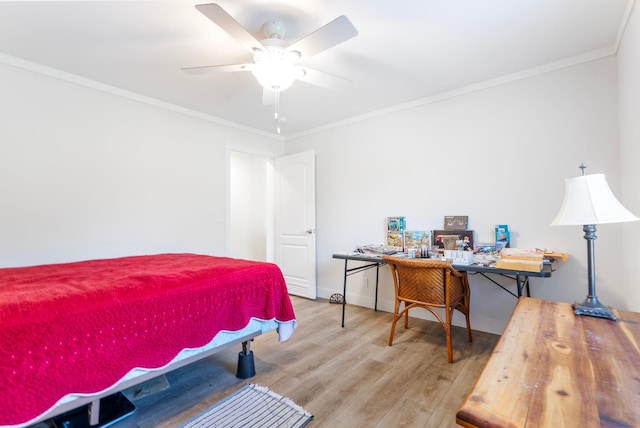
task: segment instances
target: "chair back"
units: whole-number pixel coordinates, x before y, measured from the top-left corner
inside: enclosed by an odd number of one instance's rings
[[[423,302],[431,305],[446,306],[462,298],[465,292],[464,287],[464,280],[467,278],[453,268],[450,261],[425,259],[415,259],[386,256],[382,258],[391,268],[395,287],[396,297],[402,300],[417,302]],[[447,297],[447,288],[449,293]]]

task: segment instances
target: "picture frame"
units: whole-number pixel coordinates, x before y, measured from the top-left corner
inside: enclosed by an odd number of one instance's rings
[[[444,250],[457,250],[459,246],[457,241],[462,241],[460,246],[464,249],[462,250],[473,251],[474,247],[473,230],[431,230],[432,241],[432,245]]]
[[[468,216],[445,216],[444,219],[444,227],[443,225],[444,230],[468,230]]]

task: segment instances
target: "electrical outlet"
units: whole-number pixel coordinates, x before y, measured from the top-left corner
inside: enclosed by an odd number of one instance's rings
[[[362,279],[361,284],[363,288],[367,288],[368,286],[368,278],[366,277],[362,277]]]

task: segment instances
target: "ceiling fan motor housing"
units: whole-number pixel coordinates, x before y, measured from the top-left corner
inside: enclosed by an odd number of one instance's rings
[[[283,23],[274,20],[270,20],[263,24],[262,29],[263,33],[265,34],[267,38],[274,39],[284,39],[286,32],[286,27]]]

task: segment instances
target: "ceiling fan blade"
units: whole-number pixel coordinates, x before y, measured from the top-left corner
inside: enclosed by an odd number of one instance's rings
[[[254,64],[236,64],[232,65],[205,66],[191,67],[187,67],[180,69],[188,74],[195,75],[210,74],[214,73],[223,72],[229,72],[250,71]]]
[[[307,67],[300,67],[304,70],[304,75],[298,78],[298,80],[321,87],[334,90],[346,90],[352,83],[352,81]]]
[[[218,4],[212,3],[210,4],[201,4],[195,6],[199,11],[212,21],[236,40],[247,48],[250,52],[254,53],[256,49],[261,52],[265,50],[262,44],[257,40],[229,14],[221,7]]]
[[[275,104],[275,91],[265,88],[263,88],[262,106],[263,105],[271,105]]]
[[[300,40],[292,44],[287,50],[294,50],[300,52],[303,59],[314,55],[339,44],[358,35],[358,31],[349,20],[346,16],[342,15],[329,23],[306,36]]]

